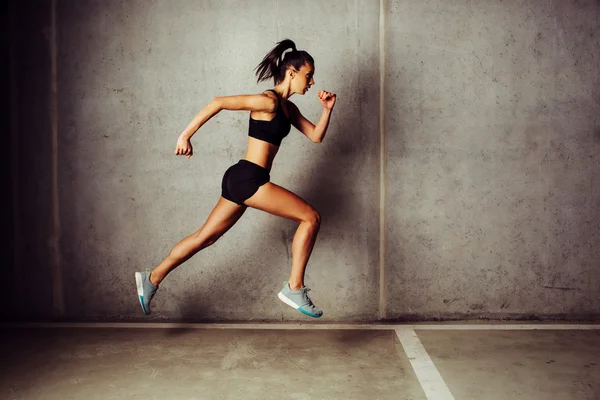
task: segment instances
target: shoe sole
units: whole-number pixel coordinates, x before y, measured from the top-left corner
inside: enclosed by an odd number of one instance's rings
[[[135,274],[136,285],[137,287],[138,299],[142,308],[143,312],[147,315],[148,315],[148,313],[144,307],[143,302],[143,285],[141,273],[137,272]]]
[[[315,318],[320,318],[322,314],[320,315],[313,314],[306,311],[301,308],[295,303],[290,299],[286,297],[283,293],[279,292],[278,294],[278,298],[283,302],[293,308],[299,311],[308,316]]]

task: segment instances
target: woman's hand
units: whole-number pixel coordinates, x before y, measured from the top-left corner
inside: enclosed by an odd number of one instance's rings
[[[175,152],[176,155],[183,155],[188,157],[189,159],[193,154],[193,149],[191,143],[189,139],[184,137],[185,136],[179,136],[179,137],[177,141]]]
[[[318,94],[319,99],[323,107],[329,110],[332,110],[334,105],[336,101],[336,95],[332,93],[321,90]]]

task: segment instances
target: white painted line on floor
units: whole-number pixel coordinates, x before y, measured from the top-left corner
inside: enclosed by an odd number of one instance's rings
[[[454,325],[450,324],[426,325],[412,325],[413,329],[418,330],[600,330],[600,324],[545,324],[540,324],[458,324]]]
[[[0,323],[0,328],[116,328],[121,329],[125,328],[138,329],[245,329],[268,330],[393,330],[397,329],[430,330],[442,331],[447,330],[497,330],[501,331],[512,330],[600,330],[600,324],[475,324],[454,324],[450,323],[393,325],[389,324],[333,324],[311,323],[276,323],[272,322],[256,323],[204,323],[140,322],[51,322],[45,323],[25,322],[23,323]]]
[[[414,329],[408,328],[400,328],[395,331],[405,352],[409,359],[413,369],[423,389],[428,400],[454,400],[453,396],[419,339]]]

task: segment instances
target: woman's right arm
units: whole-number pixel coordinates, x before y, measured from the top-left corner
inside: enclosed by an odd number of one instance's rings
[[[252,111],[275,112],[277,105],[277,99],[265,94],[242,95],[215,97],[212,101],[197,114],[180,135],[181,139],[189,140],[199,128],[211,118],[222,110],[247,110]]]
[[[256,95],[243,95],[219,97],[214,98],[211,102],[198,113],[179,136],[177,142],[175,152],[176,155],[183,155],[189,158],[193,155],[193,150],[190,139],[200,127],[212,117],[222,110],[245,110],[256,111],[275,112],[277,105],[277,99],[265,94],[260,94]]]

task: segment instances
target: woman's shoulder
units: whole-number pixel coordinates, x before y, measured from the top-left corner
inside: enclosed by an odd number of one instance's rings
[[[279,107],[280,101],[279,97],[274,90],[270,89],[268,89],[261,93],[261,95],[265,96],[272,100],[274,103],[274,111],[278,109]]]
[[[272,89],[268,89],[264,91],[260,94],[277,100],[279,100],[279,98],[275,91]]]

